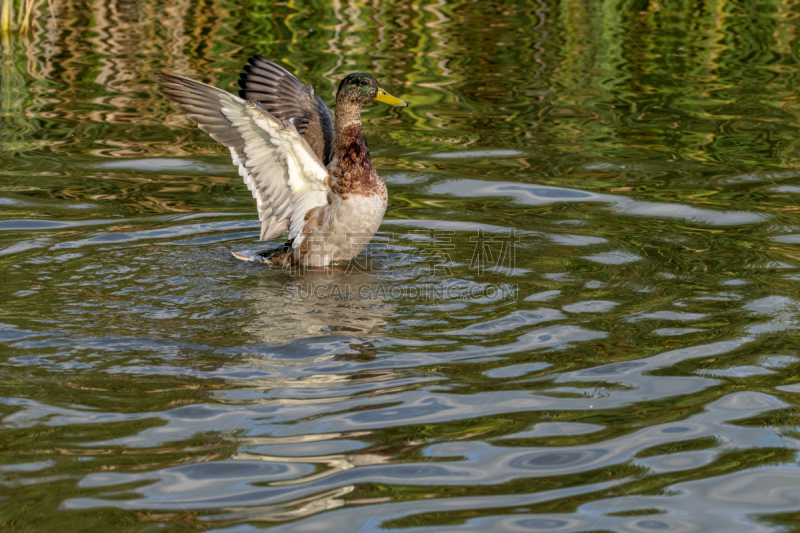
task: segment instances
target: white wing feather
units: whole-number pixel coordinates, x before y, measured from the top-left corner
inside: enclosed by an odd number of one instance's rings
[[[307,212],[315,207],[328,204],[329,172],[290,121],[280,120],[269,114],[258,102],[246,101],[239,97],[206,84],[171,74],[161,74],[167,82],[161,84],[164,92],[206,132],[230,149],[232,159],[245,183],[255,199],[262,228],[261,239],[270,239],[287,230],[295,248],[304,240],[303,230]]]
[[[306,213],[314,207],[326,205],[329,188],[328,181],[329,173],[309,147],[308,143],[301,137],[292,123],[288,121],[280,121],[270,115],[257,104],[248,103],[248,111],[257,127],[270,134],[270,140],[276,148],[276,152],[282,155],[292,197],[293,204],[289,227],[289,237],[295,247],[302,243],[303,237],[301,232],[304,226]]]

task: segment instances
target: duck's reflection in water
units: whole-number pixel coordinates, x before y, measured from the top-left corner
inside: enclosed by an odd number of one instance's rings
[[[325,270],[296,272],[292,274],[284,272],[259,282],[257,286],[249,291],[255,315],[245,330],[257,337],[261,343],[282,344],[298,339],[324,335],[338,335],[367,336],[380,333],[397,306],[388,302],[387,282],[377,279],[372,273],[359,271],[343,266]]]

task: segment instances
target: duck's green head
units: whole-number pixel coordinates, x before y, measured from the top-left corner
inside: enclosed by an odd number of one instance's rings
[[[381,88],[379,82],[371,75],[363,73],[353,73],[344,78],[340,84],[337,93],[337,104],[340,102],[354,104],[360,107],[376,101],[395,106],[407,106],[407,103],[391,95]]]

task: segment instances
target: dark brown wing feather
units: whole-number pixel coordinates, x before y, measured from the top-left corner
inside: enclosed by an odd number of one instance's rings
[[[322,99],[314,94],[312,86],[301,82],[289,72],[277,64],[258,55],[254,55],[248,60],[249,64],[244,67],[245,72],[241,73],[239,83],[240,87],[239,96],[244,99],[258,101],[271,114],[279,119],[291,121],[297,130],[305,139],[324,165],[329,164],[334,136],[333,124],[330,113]]]

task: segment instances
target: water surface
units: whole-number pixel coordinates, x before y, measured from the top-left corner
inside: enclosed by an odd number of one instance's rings
[[[4,531],[346,531],[761,532],[797,529],[800,509],[798,339],[800,109],[797,96],[798,8],[791,2],[403,2],[69,2],[40,5],[30,34],[4,36],[0,58],[0,418],[0,522]],[[384,223],[369,249],[350,265],[319,272],[288,272],[236,261],[230,251],[260,248],[254,203],[224,149],[191,124],[154,88],[155,73],[163,68],[234,91],[239,69],[252,52],[279,59],[332,105],[338,80],[351,71],[371,72],[409,108],[369,107],[362,117],[375,164],[389,186],[390,203]]]

